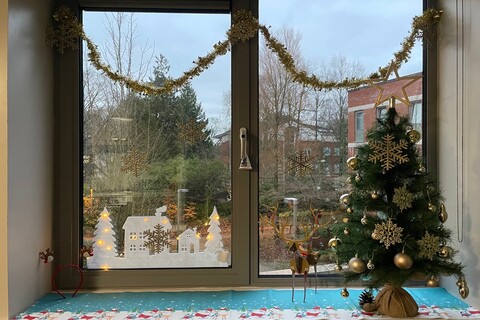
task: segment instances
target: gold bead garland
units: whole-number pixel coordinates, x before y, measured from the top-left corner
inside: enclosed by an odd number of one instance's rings
[[[370,85],[374,81],[381,80],[386,76],[391,65],[400,68],[401,65],[409,60],[411,52],[416,40],[433,38],[434,30],[444,12],[440,10],[428,9],[420,16],[414,16],[411,31],[401,44],[402,48],[394,54],[394,58],[385,67],[381,67],[367,79],[346,78],[339,82],[329,81],[322,81],[315,75],[308,75],[306,71],[297,69],[294,59],[281,42],[271,35],[267,27],[259,23],[250,11],[240,10],[233,15],[231,28],[226,33],[227,39],[214,44],[212,51],[193,62],[194,66],[182,74],[179,78],[166,80],[162,87],[158,87],[138,81],[112,70],[110,66],[101,61],[101,56],[92,40],[85,34],[83,27],[78,21],[72,10],[65,6],[60,6],[53,15],[54,19],[58,24],[56,29],[50,27],[47,31],[47,45],[56,46],[58,51],[62,54],[67,48],[78,49],[78,37],[87,43],[88,52],[88,59],[97,70],[101,71],[108,77],[115,82],[121,83],[134,92],[147,95],[157,95],[175,92],[193,78],[198,76],[212,65],[217,57],[226,54],[234,44],[245,42],[256,36],[259,31],[263,36],[268,48],[274,52],[285,69],[292,77],[294,82],[319,90],[330,90],[336,88],[352,89],[364,85]]]

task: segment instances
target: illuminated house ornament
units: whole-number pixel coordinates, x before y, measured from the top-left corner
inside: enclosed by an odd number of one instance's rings
[[[127,218],[123,226],[124,234],[124,254],[116,254],[114,241],[106,236],[105,228],[111,231],[113,226],[104,224],[110,221],[110,215],[106,209],[100,215],[99,222],[96,227],[93,257],[87,257],[87,269],[124,269],[131,268],[214,267],[228,267],[229,252],[223,249],[220,225],[220,217],[215,206],[210,217],[207,240],[205,244],[205,250],[201,251],[201,237],[196,228],[188,228],[182,233],[175,237],[172,232],[172,226],[166,213],[167,207],[163,206],[155,210],[155,215],[143,216],[131,216]],[[176,242],[177,251],[172,251],[171,247]],[[169,244],[152,246],[152,243],[158,243]]]
[[[408,87],[421,78],[421,76],[410,76],[400,77],[398,73],[398,69],[395,63],[391,63],[388,70],[385,78],[378,80],[370,80],[371,84],[380,91],[378,96],[375,102],[374,107],[375,108],[381,105],[385,102],[389,101],[389,107],[394,107],[394,101],[396,101],[391,99],[396,99],[408,106],[411,106],[406,89]],[[393,86],[388,86],[390,77],[394,72],[395,76],[395,83],[400,85]]]

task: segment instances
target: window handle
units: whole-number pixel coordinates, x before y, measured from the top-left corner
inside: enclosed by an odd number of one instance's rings
[[[240,152],[241,160],[239,168],[241,170],[252,170],[252,168],[247,152],[247,141],[248,143],[247,134],[247,129],[243,127],[241,128],[240,129],[240,144],[241,150]]]

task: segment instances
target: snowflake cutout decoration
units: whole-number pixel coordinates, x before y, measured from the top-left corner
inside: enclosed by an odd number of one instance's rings
[[[186,143],[191,145],[197,142],[204,140],[205,136],[204,130],[206,127],[206,122],[202,121],[198,122],[192,119],[184,123],[178,123],[179,131],[179,136],[178,136],[181,141],[185,141]]]
[[[394,140],[394,135],[388,134],[382,137],[383,142],[375,141],[371,141],[368,143],[369,147],[373,150],[373,154],[369,154],[368,161],[375,163],[381,162],[381,166],[387,171],[391,169],[398,163],[400,164],[408,162],[408,156],[401,151],[407,149],[407,142],[404,140],[400,140],[397,144]]]
[[[123,164],[121,168],[122,173],[123,172],[132,172],[137,178],[140,173],[141,171],[145,171],[148,167],[147,162],[147,154],[143,152],[141,152],[137,150],[131,150],[129,153],[122,157]]]
[[[427,230],[423,238],[419,240],[416,241],[420,248],[419,254],[419,258],[420,257],[429,258],[427,259],[433,260],[433,256],[438,252],[440,248],[439,243],[439,237],[431,235],[430,235]]]
[[[408,191],[408,190],[405,183],[403,187],[397,188],[394,189],[394,193],[392,202],[398,206],[401,211],[406,210],[404,209],[412,208],[412,204],[414,197],[414,195]]]
[[[403,229],[402,227],[398,227],[397,225],[393,223],[391,219],[388,219],[387,223],[383,222],[375,225],[374,233],[378,235],[378,241],[379,239],[381,244],[382,242],[387,250],[391,245],[402,242],[401,238]]]
[[[166,247],[167,249],[170,245],[170,233],[164,230],[162,225],[158,224],[154,226],[154,230],[152,232],[150,229],[145,231],[144,233],[147,239],[144,243],[144,245],[156,254],[162,253]]]
[[[80,23],[79,23],[72,10],[71,10],[66,6],[60,6],[55,12],[53,16],[57,26],[53,27],[51,26],[47,28],[46,37],[46,41],[51,47],[56,46],[59,53],[63,54],[66,49],[78,50],[79,39],[83,31]]]
[[[313,171],[313,166],[312,161],[313,163],[314,157],[309,156],[304,152],[297,151],[294,156],[288,157],[287,156],[288,166],[288,171],[292,172],[296,175],[303,176],[307,173],[311,173],[312,169]]]

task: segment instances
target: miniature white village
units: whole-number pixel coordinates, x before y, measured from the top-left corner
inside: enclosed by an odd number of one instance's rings
[[[170,252],[171,241],[170,234],[172,227],[169,219],[165,214],[167,208],[164,206],[157,209],[154,216],[129,216],[122,227],[125,233],[124,254],[119,254],[116,249],[116,241],[109,211],[105,207],[100,216],[94,232],[93,245],[93,256],[87,258],[87,269],[94,269],[158,268],[217,267],[229,267],[229,252],[223,248],[220,225],[220,218],[215,206],[210,217],[207,239],[204,251],[200,251],[200,235],[195,228],[188,228],[182,233],[176,237],[178,252]]]

